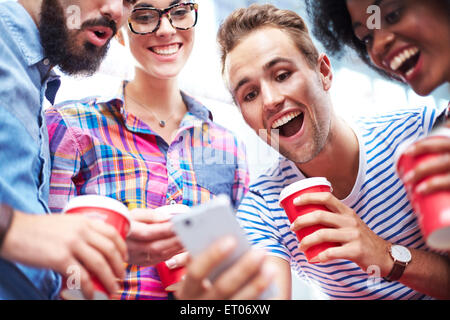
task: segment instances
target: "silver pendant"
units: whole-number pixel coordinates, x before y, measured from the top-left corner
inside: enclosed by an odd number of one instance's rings
[[[166,126],[166,122],[164,120],[160,120],[159,124],[161,128],[164,128]]]

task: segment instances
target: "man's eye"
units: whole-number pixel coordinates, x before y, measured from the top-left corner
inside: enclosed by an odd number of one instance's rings
[[[255,91],[251,91],[251,92],[245,95],[244,97],[244,101],[248,102],[251,101],[256,98],[257,94],[257,92]]]
[[[287,77],[288,79],[291,73],[289,72],[284,72],[276,76],[276,80],[279,81],[283,81],[287,79]]]

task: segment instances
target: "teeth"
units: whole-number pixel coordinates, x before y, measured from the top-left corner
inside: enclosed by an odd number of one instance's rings
[[[391,60],[390,64],[390,68],[394,71],[398,70],[398,69],[405,61],[419,52],[419,50],[416,46],[415,48],[412,48],[406,49],[400,53],[395,57]]]
[[[151,48],[152,51],[160,55],[171,55],[177,53],[179,49],[179,45],[177,43],[176,45],[172,45],[164,47],[155,47]]]
[[[274,129],[278,128],[287,123],[301,114],[301,112],[297,111],[296,112],[292,112],[277,120],[272,124],[272,129]]]

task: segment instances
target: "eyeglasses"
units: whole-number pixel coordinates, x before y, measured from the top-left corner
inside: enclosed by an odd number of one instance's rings
[[[130,17],[128,20],[128,24],[131,31],[136,34],[143,35],[153,33],[157,31],[161,24],[162,17],[166,15],[173,28],[181,30],[187,30],[195,26],[197,22],[198,12],[198,3],[178,3],[163,9],[159,9],[151,7],[141,7],[133,9]]]

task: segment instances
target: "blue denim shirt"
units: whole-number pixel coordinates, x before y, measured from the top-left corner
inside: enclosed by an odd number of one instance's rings
[[[45,96],[52,104],[59,86],[59,80],[44,58],[44,53],[36,25],[25,9],[18,2],[1,2],[0,7],[0,195],[0,203],[5,203],[16,209],[30,214],[43,215],[50,213],[48,204],[50,165],[48,137],[42,105]],[[18,264],[13,264],[0,258],[0,299],[31,299],[35,298],[52,299],[57,296],[61,282],[60,276],[53,271],[32,268]],[[31,288],[31,283],[37,288]]]

